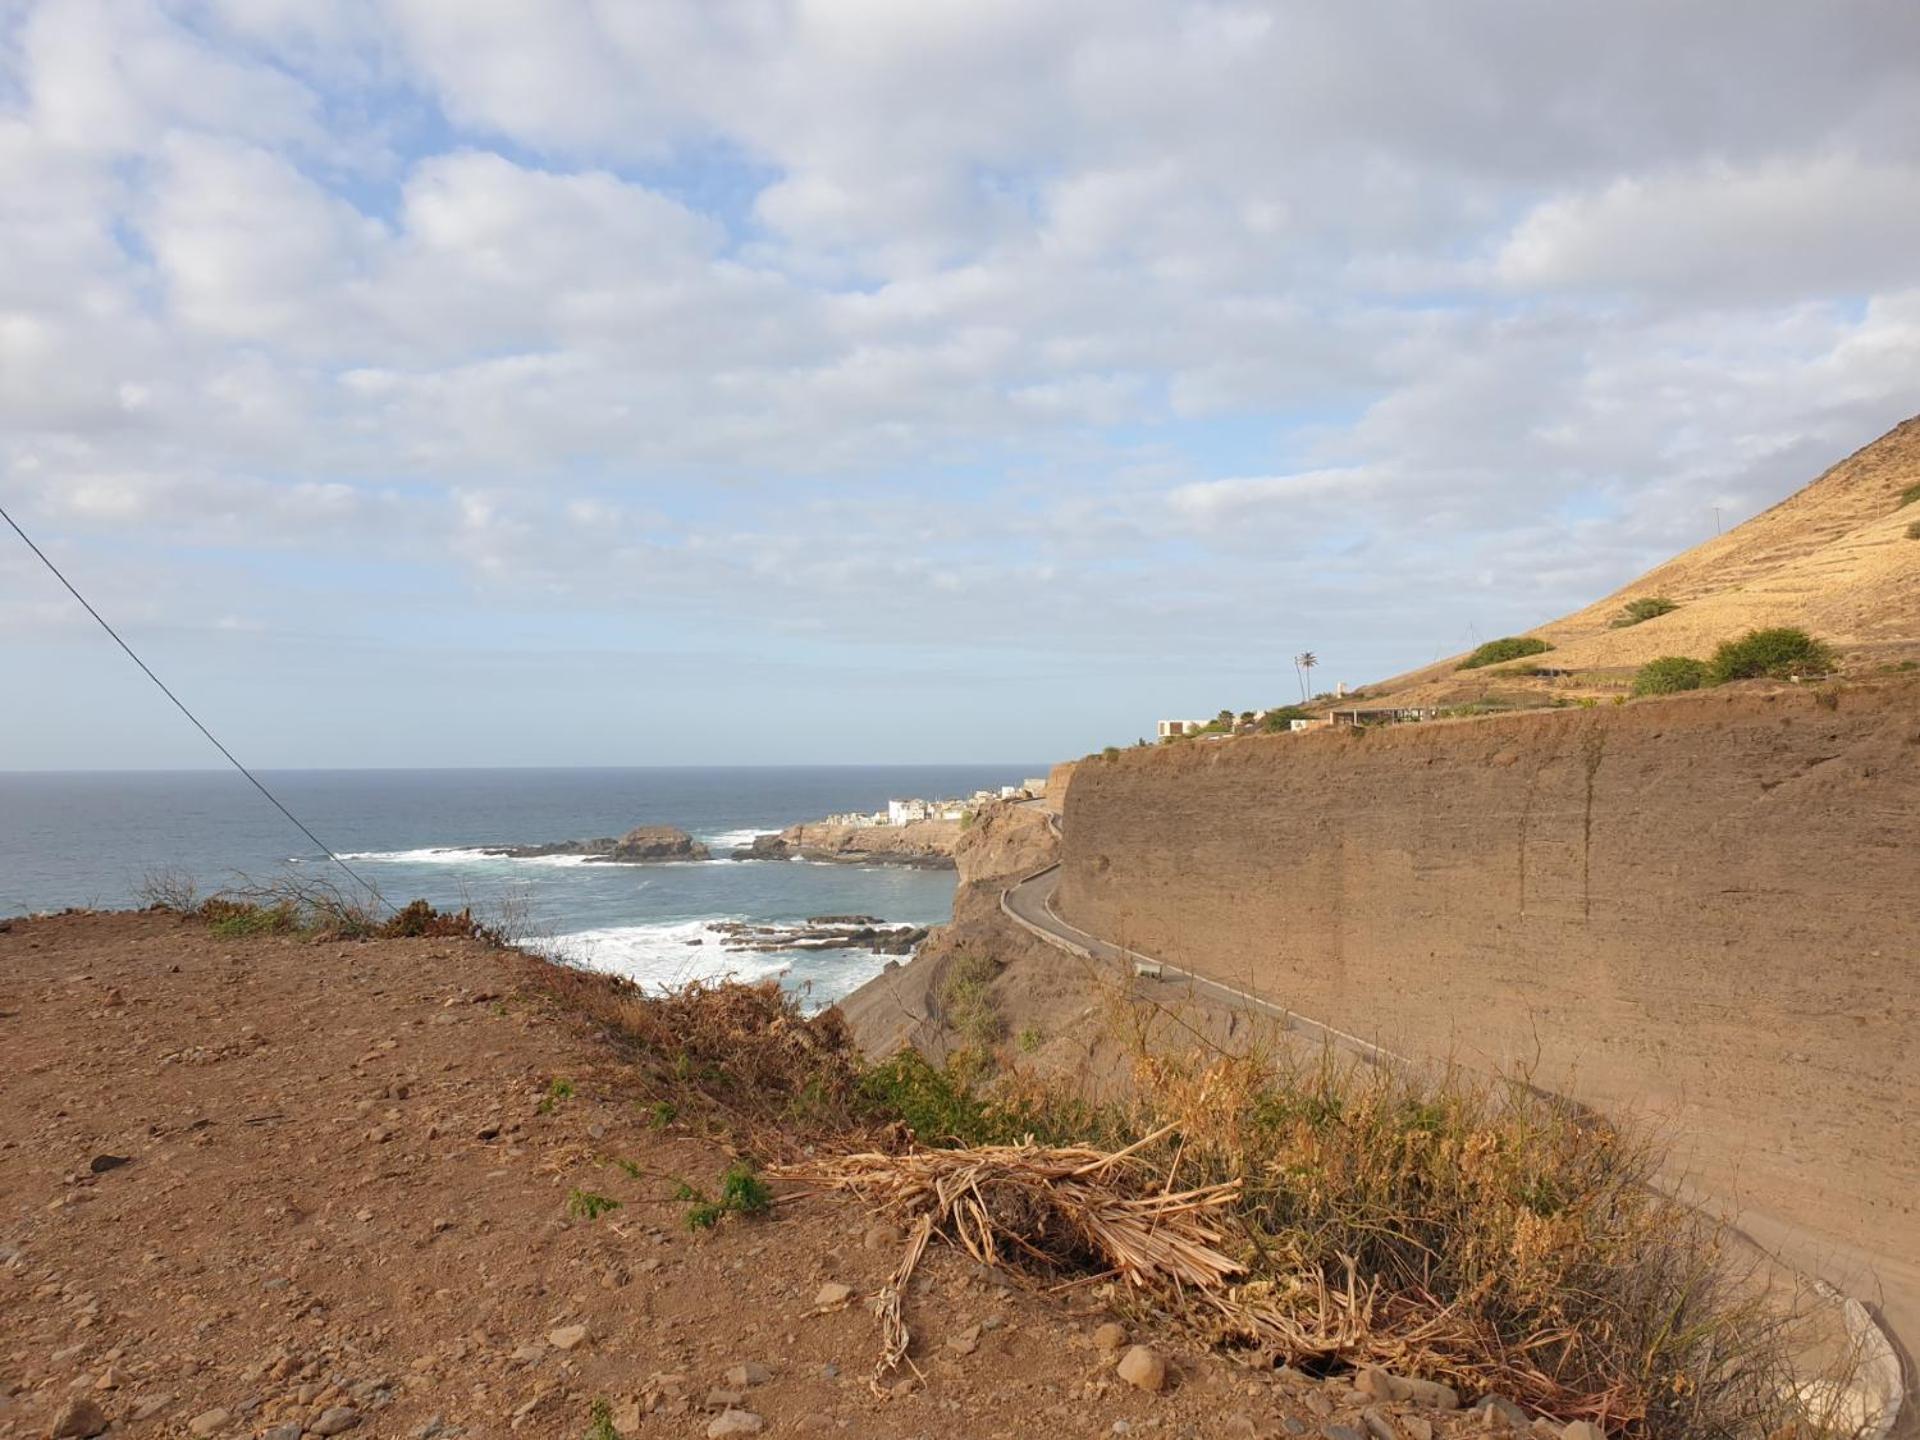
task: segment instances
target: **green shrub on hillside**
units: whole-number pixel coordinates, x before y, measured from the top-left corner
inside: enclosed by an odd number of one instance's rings
[[[1289,730],[1294,719],[1312,719],[1311,712],[1302,707],[1290,705],[1268,711],[1261,721],[1262,728],[1269,732],[1280,732]]]
[[[1610,628],[1627,628],[1679,609],[1678,603],[1662,596],[1638,597],[1628,602],[1623,608],[1619,616],[1610,622]]]
[[[1544,641],[1530,636],[1505,637],[1487,642],[1478,647],[1455,668],[1462,670],[1472,669],[1549,651],[1555,647]]]
[[[1675,655],[1660,657],[1641,666],[1633,681],[1633,694],[1637,696],[1671,694],[1702,688],[1707,682],[1708,666],[1696,658]]]
[[[1832,668],[1835,656],[1830,646],[1793,627],[1754,629],[1738,639],[1722,642],[1708,666],[1709,683],[1720,684],[1735,680],[1760,677],[1787,679],[1797,675],[1824,674]]]
[[[1911,539],[1920,540],[1920,519],[1909,524],[1905,532],[1907,538]]]
[[[1914,484],[1902,491],[1895,509],[1903,508],[1907,505],[1920,501],[1920,484]]]
[[[997,999],[991,987],[1000,970],[1000,964],[990,956],[974,953],[957,955],[950,963],[939,985],[936,996],[940,1017],[956,1032],[963,1047],[986,1059],[1001,1037],[1004,1024]]]

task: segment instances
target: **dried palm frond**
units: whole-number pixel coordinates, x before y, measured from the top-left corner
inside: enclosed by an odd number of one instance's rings
[[[848,1155],[783,1169],[781,1176],[858,1194],[867,1202],[915,1220],[906,1253],[874,1304],[884,1337],[873,1383],[876,1392],[905,1358],[911,1338],[903,1313],[907,1287],[930,1238],[937,1233],[984,1265],[997,1266],[1014,1259],[1038,1268],[1097,1268],[1134,1286],[1219,1287],[1244,1268],[1219,1248],[1224,1236],[1211,1217],[1239,1193],[1238,1180],[1173,1192],[1134,1156],[1164,1131],[1111,1154],[1086,1147],[1045,1147],[1032,1144]]]

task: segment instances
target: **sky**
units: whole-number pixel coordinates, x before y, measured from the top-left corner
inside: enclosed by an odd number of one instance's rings
[[[1314,650],[1319,684],[1373,680],[1571,610],[1793,490],[1920,407],[1920,7],[1907,0],[1188,2],[1165,0],[0,0],[0,501],[236,753],[261,766],[793,763],[1059,759],[1152,733],[1155,720],[1297,699],[1292,654]],[[6,531],[0,539],[0,769],[201,766],[212,754]]]

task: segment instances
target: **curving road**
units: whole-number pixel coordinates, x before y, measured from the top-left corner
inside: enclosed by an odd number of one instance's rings
[[[1053,904],[1061,872],[1056,863],[1001,891],[1001,910],[1019,926],[1051,945],[1081,957],[1109,962],[1144,978],[1164,980],[1170,977],[1184,981],[1188,987],[1254,1010],[1280,1021],[1283,1027],[1351,1051],[1369,1063],[1404,1066],[1412,1063],[1405,1057],[1349,1033],[1301,1015],[1269,999],[1191,970],[1101,939],[1072,925],[1058,914]]]

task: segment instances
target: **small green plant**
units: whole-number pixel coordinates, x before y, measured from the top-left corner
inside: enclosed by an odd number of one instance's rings
[[[590,1425],[584,1440],[622,1440],[614,1425],[612,1406],[605,1398],[594,1400],[590,1410]]]
[[[295,905],[286,901],[262,904],[216,896],[202,903],[197,912],[207,923],[211,934],[220,939],[236,939],[262,935],[291,933],[301,928],[301,917]]]
[[[597,1220],[601,1215],[621,1207],[621,1202],[617,1199],[576,1188],[568,1195],[567,1212],[577,1218],[583,1218],[590,1222]]]
[[[1920,501],[1920,483],[1906,487],[1901,493],[1895,508],[1898,509]]]
[[[969,953],[954,957],[942,979],[937,993],[940,1015],[959,1036],[963,1047],[983,1057],[990,1054],[1002,1036],[1003,1026],[998,1000],[991,987],[1000,967],[990,956]]]
[[[651,1128],[662,1132],[670,1127],[678,1116],[678,1107],[670,1101],[658,1100],[646,1109],[647,1121]]]
[[[1554,648],[1551,644],[1532,636],[1501,637],[1487,642],[1474,649],[1456,668],[1462,670],[1478,668],[1549,651]]]
[[[689,1230],[710,1230],[728,1215],[752,1216],[764,1213],[771,1207],[771,1192],[746,1161],[736,1161],[722,1176],[719,1198],[713,1199],[686,1181],[679,1182],[674,1195],[675,1200],[689,1206],[684,1218]]]
[[[1118,746],[1109,745],[1105,747],[1101,753],[1103,758],[1108,760],[1117,759],[1120,753]]]
[[[1679,608],[1678,603],[1662,596],[1638,597],[1626,603],[1621,612],[1610,624],[1611,628],[1627,628],[1675,611]]]
[[[1023,1053],[1031,1054],[1039,1050],[1044,1042],[1044,1034],[1037,1026],[1029,1025],[1022,1028],[1018,1037],[1018,1044]]]
[[[1721,643],[1708,665],[1708,680],[1713,684],[1758,677],[1785,679],[1812,674],[1825,674],[1833,667],[1835,656],[1831,647],[1793,626],[1751,630],[1738,639]]]
[[[1700,689],[1707,683],[1707,665],[1700,660],[1683,656],[1663,656],[1643,664],[1636,673],[1633,685],[1633,695],[1640,696],[1669,694]]]
[[[572,1081],[556,1076],[551,1082],[546,1093],[537,1106],[538,1113],[545,1114],[553,1113],[562,1102],[573,1097],[575,1093]]]
[[[643,1173],[643,1167],[636,1162],[625,1158],[615,1157],[612,1162],[624,1174],[630,1179],[639,1179]]]

